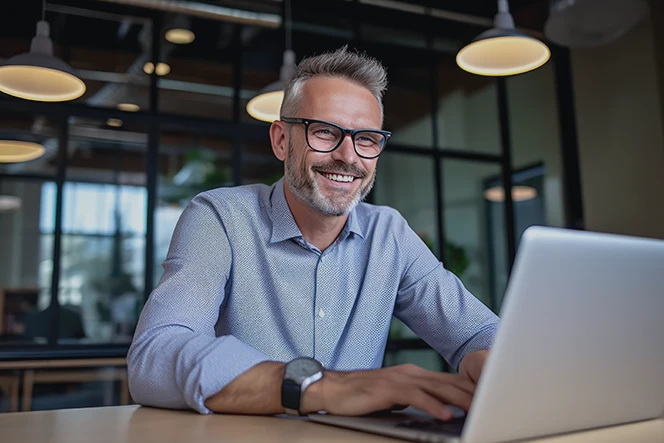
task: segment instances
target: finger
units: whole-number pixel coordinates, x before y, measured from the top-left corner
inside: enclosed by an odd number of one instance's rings
[[[401,372],[419,378],[424,378],[430,382],[436,384],[452,384],[456,386],[460,389],[467,392],[472,395],[474,394],[476,386],[472,381],[465,377],[456,374],[435,372],[418,367],[419,366],[404,364],[406,365],[402,365]]]
[[[441,420],[446,421],[451,420],[454,416],[453,411],[437,398],[423,390],[411,385],[406,385],[395,391],[398,395],[395,402],[397,404],[406,404],[424,411]]]
[[[467,378],[457,374],[443,373],[439,373],[431,372],[427,377],[434,382],[445,384],[451,384],[473,396],[476,386],[471,380]]]
[[[453,384],[445,383],[425,383],[420,386],[423,390],[443,403],[452,405],[463,409],[469,411],[472,400],[472,394],[469,393]]]

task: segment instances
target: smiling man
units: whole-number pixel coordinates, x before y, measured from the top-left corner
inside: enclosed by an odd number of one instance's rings
[[[143,310],[128,357],[129,382],[133,398],[141,404],[169,408],[192,408],[202,413],[223,412],[255,414],[304,413],[323,410],[334,414],[357,415],[404,405],[416,406],[442,419],[451,419],[450,404],[467,410],[498,325],[497,317],[465,289],[456,276],[448,272],[395,209],[361,203],[374,185],[377,162],[391,135],[382,129],[382,97],[387,85],[386,72],[378,60],[343,49],[304,60],[287,86],[280,119],[270,127],[272,150],[285,166],[285,176],[272,186],[256,185],[211,190],[195,197],[184,211],[174,233],[161,280]],[[388,332],[394,313],[454,366],[460,374],[437,373],[411,365],[381,368]]]

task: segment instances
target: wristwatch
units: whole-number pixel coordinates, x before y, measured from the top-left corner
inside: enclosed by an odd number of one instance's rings
[[[301,399],[306,389],[312,384],[320,380],[323,376],[324,368],[322,364],[313,358],[305,357],[299,357],[286,364],[282,385],[282,405],[285,409],[286,413],[292,415],[301,415],[300,411]]]

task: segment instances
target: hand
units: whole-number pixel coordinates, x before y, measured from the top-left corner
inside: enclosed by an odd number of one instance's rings
[[[462,361],[459,368],[459,373],[460,375],[469,379],[476,385],[478,384],[486,359],[488,355],[488,350],[479,350],[470,353],[465,356]]]
[[[302,412],[307,413],[323,410],[331,414],[346,415],[362,415],[378,411],[386,410],[405,405],[421,409],[442,420],[453,419],[453,411],[446,405],[454,405],[467,411],[470,406],[475,387],[474,383],[468,379],[459,375],[429,371],[410,364],[406,364],[382,369],[350,372],[326,371],[321,381],[313,384],[304,392],[301,408]]]

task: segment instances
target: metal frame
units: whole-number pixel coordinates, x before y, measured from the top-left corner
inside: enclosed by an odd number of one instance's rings
[[[125,121],[145,124],[148,128],[147,175],[148,207],[146,234],[145,298],[153,288],[154,244],[154,212],[156,201],[161,127],[181,126],[197,133],[208,133],[230,138],[232,142],[233,181],[236,185],[242,183],[243,153],[242,146],[245,141],[269,141],[265,123],[241,123],[242,51],[239,46],[241,25],[235,31],[233,114],[232,121],[224,121],[208,118],[159,113],[159,79],[154,73],[150,79],[150,110],[133,113],[114,109],[94,108],[72,103],[39,103],[0,96],[0,111],[35,113],[49,116],[60,123],[58,167],[56,177],[57,188],[54,263],[51,300],[56,307],[60,274],[62,223],[62,189],[66,180],[68,130],[67,117],[76,116],[98,119],[120,118]],[[501,165],[503,181],[506,186],[506,227],[508,234],[509,264],[513,263],[515,249],[513,204],[510,193],[512,170],[509,125],[509,112],[505,80],[498,80],[497,87],[501,139],[500,154],[486,154],[439,146],[438,110],[436,58],[441,55],[432,49],[433,25],[440,23],[431,16],[417,19],[418,26],[409,26],[421,30],[420,24],[427,24],[424,29],[428,36],[429,48],[421,51],[430,55],[429,71],[433,141],[431,149],[390,143],[386,151],[429,157],[434,163],[436,215],[439,254],[444,254],[445,234],[444,226],[443,163],[447,158]],[[563,144],[562,148],[565,168],[565,196],[568,203],[567,220],[569,225],[582,226],[583,215],[581,209],[575,122],[573,112],[573,101],[568,53],[557,49],[554,53]],[[0,348],[0,359],[97,356],[124,356],[128,345],[107,344],[87,345],[61,345],[57,343],[58,321],[57,317],[51,324],[49,345],[23,345]],[[387,350],[414,349],[429,349],[420,341],[400,341],[388,342]],[[160,52],[159,26],[153,26],[153,41],[152,56],[156,61]],[[339,2],[340,7],[354,11],[368,11],[369,6],[353,2]],[[0,173],[0,178],[33,178],[53,180],[53,177],[36,174],[13,175]],[[360,22],[354,21],[353,43],[362,44]],[[394,23],[400,22],[404,14],[386,10],[383,16],[399,18]],[[161,14],[156,12],[151,15],[157,25],[160,20]],[[412,51],[404,46],[403,51]]]

